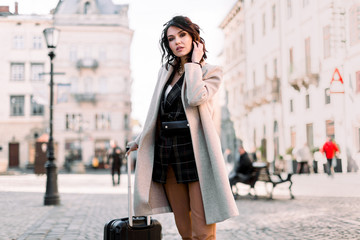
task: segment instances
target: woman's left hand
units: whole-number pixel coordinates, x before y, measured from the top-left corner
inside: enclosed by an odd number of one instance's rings
[[[204,54],[203,45],[201,42],[197,41],[193,41],[193,49],[192,58],[192,62],[195,62],[200,63],[201,60]]]

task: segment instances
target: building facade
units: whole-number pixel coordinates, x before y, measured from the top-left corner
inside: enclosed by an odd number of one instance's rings
[[[46,27],[57,27],[60,31],[59,44],[55,50],[54,69],[54,136],[57,164],[59,168],[70,166],[73,161],[81,161],[84,165],[91,164],[93,159],[97,159],[101,166],[106,163],[106,153],[110,147],[110,142],[115,141],[122,148],[131,138],[130,118],[131,114],[131,92],[130,49],[133,33],[128,24],[128,5],[114,5],[111,0],[104,0],[100,1],[90,0],[84,1],[61,0],[49,16],[19,16],[10,15],[3,18],[8,22],[13,21],[13,25],[18,26],[13,18],[24,18],[23,22],[18,32],[29,34],[28,40],[21,55],[11,47],[5,48],[8,52],[7,56],[14,56],[14,59],[2,60],[8,63],[6,69],[0,68],[8,78],[17,71],[25,71],[23,82],[16,81],[17,89],[11,86],[15,83],[8,79],[4,79],[9,86],[2,95],[7,105],[15,109],[11,103],[19,99],[13,97],[24,95],[23,104],[25,115],[16,118],[16,126],[9,124],[15,122],[15,117],[10,114],[12,110],[8,107],[4,109],[1,126],[14,135],[2,141],[5,147],[4,156],[8,155],[10,160],[11,151],[5,152],[7,143],[18,142],[21,149],[18,166],[23,167],[34,164],[35,156],[35,142],[46,142],[48,130],[48,103],[49,99],[48,88],[49,76],[45,74],[40,76],[42,85],[24,92],[26,85],[32,85],[31,74],[36,75],[32,70],[46,73],[50,71],[48,52],[42,33]],[[37,119],[36,125],[32,126],[28,121],[36,118],[31,115],[30,108],[34,97],[36,103],[42,106],[43,112]],[[36,53],[40,59],[35,58],[30,45],[32,34],[37,34],[42,47]],[[13,26],[2,21],[3,24],[7,24],[9,31],[7,42],[14,38]],[[27,25],[34,25],[37,31],[30,29]],[[17,128],[23,135],[16,133]],[[19,124],[24,123],[29,129]],[[26,66],[15,65],[19,63]]]
[[[359,115],[359,98],[360,68],[356,64],[360,59],[359,45],[360,34],[360,6],[358,1],[345,1],[333,0],[321,1],[293,0],[281,1],[246,0],[237,2],[221,24],[225,36],[224,55],[224,76],[229,98],[229,111],[235,126],[237,137],[241,139],[248,150],[257,149],[263,159],[274,163],[273,167],[286,168],[283,161],[294,149],[307,143],[312,150],[320,149],[328,136],[334,138],[341,150],[342,172],[346,171],[352,158],[360,151]],[[241,63],[235,60],[238,56],[243,56]],[[234,48],[235,44],[242,44],[242,48]]]

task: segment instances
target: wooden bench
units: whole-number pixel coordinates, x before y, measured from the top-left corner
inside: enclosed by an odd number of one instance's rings
[[[255,199],[258,197],[255,190],[255,186],[256,182],[265,182],[265,185],[268,183],[272,183],[272,187],[270,192],[268,192],[269,196],[269,200],[273,198],[273,192],[275,187],[280,184],[287,182],[289,182],[289,191],[291,199],[294,199],[294,195],[292,193],[292,185],[293,183],[291,179],[292,175],[291,173],[288,173],[286,178],[283,178],[280,173],[278,174],[270,174],[269,169],[269,164],[262,162],[253,163],[254,170],[251,175],[247,175],[247,176],[239,174],[235,175],[236,174],[230,174],[229,178],[230,184],[233,194],[235,198],[239,196],[238,191],[236,184],[238,183],[242,183],[250,186],[249,195],[251,195],[251,189],[253,189]],[[264,187],[268,190],[266,186]]]

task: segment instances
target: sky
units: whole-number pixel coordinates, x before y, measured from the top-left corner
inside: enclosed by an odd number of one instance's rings
[[[142,124],[144,123],[149,105],[156,82],[157,78],[157,74],[161,64],[161,56],[159,46],[159,41],[163,25],[173,17],[177,15],[182,15],[187,16],[202,29],[201,35],[205,40],[208,58],[206,61],[212,64],[221,64],[218,56],[221,52],[223,47],[223,35],[219,26],[224,18],[238,0],[180,0],[176,1],[170,0],[112,0],[116,4],[129,4],[129,21],[130,27],[134,32],[131,48],[131,68],[133,84],[132,85],[132,118],[137,120]],[[16,0],[19,4],[19,14],[48,14],[50,10],[56,7],[58,0]],[[0,0],[0,5],[10,6],[10,12],[14,12],[14,4],[15,0]]]

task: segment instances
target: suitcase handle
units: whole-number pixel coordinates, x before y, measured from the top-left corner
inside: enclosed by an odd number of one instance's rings
[[[131,154],[125,154],[125,155],[127,162],[128,183],[128,209],[129,217],[128,215],[129,220],[129,224],[132,228],[133,224],[133,203],[132,199],[131,182],[131,158],[128,156]],[[150,225],[151,223],[151,218],[150,216],[146,216],[147,220],[147,225]],[[126,152],[128,152],[129,148],[129,146],[126,147]]]

